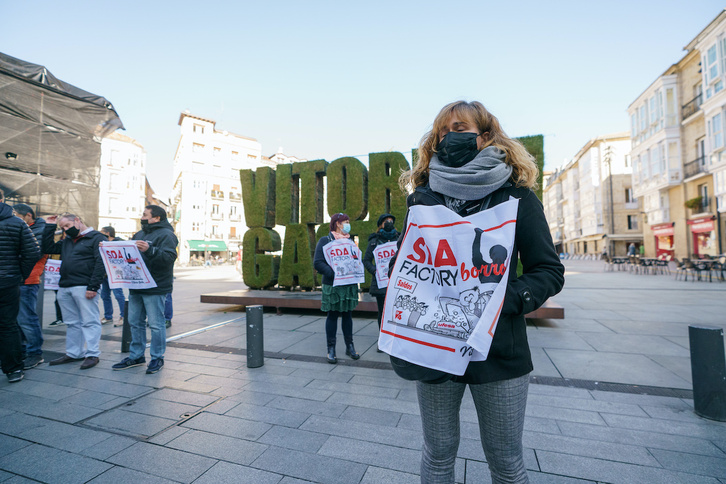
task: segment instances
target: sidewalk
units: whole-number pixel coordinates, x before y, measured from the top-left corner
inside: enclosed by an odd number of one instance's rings
[[[355,344],[363,358],[353,363],[339,345],[340,365],[324,363],[324,313],[264,313],[266,364],[256,370],[245,367],[245,314],[232,308],[198,304],[200,293],[242,288],[242,282],[230,267],[179,269],[174,294],[175,315],[170,337],[229,320],[226,325],[169,343],[164,371],[147,376],[143,367],[114,372],[109,367],[120,359],[120,328],[105,326],[100,365],[83,372],[74,364],[50,367],[46,364],[26,372],[26,380],[17,384],[0,383],[0,482],[90,482],[301,483],[418,483],[421,434],[414,384],[398,379],[386,365],[388,356],[374,352],[377,326],[372,317],[354,317]],[[692,410],[687,327],[690,323],[726,324],[726,284],[674,281],[672,277],[603,272],[601,263],[589,261],[568,261],[567,287],[555,300],[566,308],[566,320],[534,320],[528,332],[535,362],[534,380],[553,384],[531,384],[524,435],[525,459],[532,483],[726,483],[726,424],[696,417]],[[462,439],[457,462],[457,483],[491,482],[480,444],[473,405],[468,392],[462,410]],[[46,360],[63,351],[64,327],[46,329]],[[47,296],[45,325],[52,320],[52,291]],[[596,390],[617,383],[620,392]]]

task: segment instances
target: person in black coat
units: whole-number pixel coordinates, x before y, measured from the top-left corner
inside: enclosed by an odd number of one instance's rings
[[[424,436],[421,470],[421,482],[454,482],[454,467],[459,441],[459,410],[464,391],[469,386],[478,413],[481,439],[493,482],[527,483],[528,479],[523,461],[522,438],[529,374],[533,368],[526,332],[525,315],[541,306],[548,298],[558,293],[564,285],[564,268],[555,250],[541,203],[532,189],[537,183],[538,168],[533,158],[519,142],[508,137],[497,120],[481,103],[460,101],[445,106],[435,119],[432,130],[423,136],[419,149],[419,159],[414,168],[401,176],[401,188],[411,187],[415,190],[407,199],[408,205],[443,205],[463,217],[488,209],[513,197],[519,199],[514,245],[510,261],[509,279],[501,313],[486,361],[471,361],[462,377],[429,369],[421,374],[440,373],[434,378],[417,378],[417,392]],[[496,277],[507,250],[495,246],[489,256],[492,260],[487,278]],[[404,376],[414,365],[391,356],[395,371]],[[479,247],[474,247],[474,257],[483,260]],[[517,274],[518,261],[522,263],[522,274]]]
[[[35,264],[41,258],[41,252],[35,237],[25,222],[13,214],[13,210],[8,204],[4,203],[4,193],[0,189],[0,364],[10,383],[19,382],[24,376],[23,368],[21,332],[17,322],[17,318],[20,306],[20,287],[30,274]]]
[[[387,213],[381,215],[378,219],[378,231],[369,235],[367,248],[363,260],[364,268],[373,275],[369,290],[369,294],[377,299],[378,316],[377,321],[380,330],[383,310],[385,300],[386,288],[379,288],[376,277],[377,265],[374,256],[375,249],[379,246],[398,239],[399,235],[398,231],[394,228],[395,218],[393,215]],[[381,352],[380,348],[376,351]]]
[[[61,260],[58,299],[66,326],[66,346],[64,355],[49,362],[51,366],[83,361],[79,369],[86,370],[98,365],[100,354],[100,341],[102,330],[98,305],[99,291],[106,274],[99,249],[99,244],[106,239],[101,233],[86,225],[80,217],[74,214],[65,213],[47,217],[42,242],[42,251],[47,254],[61,254]],[[54,241],[56,228],[62,229],[66,235],[62,240]]]

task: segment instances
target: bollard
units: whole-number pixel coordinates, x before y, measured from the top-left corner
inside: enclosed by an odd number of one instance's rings
[[[121,351],[123,353],[128,353],[130,350],[131,339],[132,341],[130,326],[128,320],[128,306],[129,304],[128,299],[125,299],[124,305],[122,334]]]
[[[724,334],[722,328],[703,325],[699,326],[689,325],[689,336],[694,404],[694,410],[697,415],[713,420],[726,421],[726,359],[724,347]]]
[[[246,336],[247,368],[257,368],[264,365],[264,351],[263,328],[263,305],[246,306]]]

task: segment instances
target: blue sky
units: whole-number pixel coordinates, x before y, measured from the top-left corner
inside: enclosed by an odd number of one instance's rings
[[[443,104],[459,99],[481,100],[500,121],[509,136],[545,134],[546,169],[554,168],[575,154],[592,136],[629,130],[626,107],[664,71],[684,55],[682,48],[725,8],[719,1],[550,1],[473,2],[387,1],[350,2],[248,1],[186,2],[182,1],[66,2],[0,0],[0,52],[48,67],[58,78],[111,100],[126,127],[125,134],[138,140],[148,151],[147,173],[152,186],[163,196],[170,190],[173,159],[179,136],[178,117],[182,110],[218,121],[216,128],[259,139],[265,155],[272,155],[281,145],[287,154],[310,159],[333,159],[391,150],[406,152],[415,147]]]

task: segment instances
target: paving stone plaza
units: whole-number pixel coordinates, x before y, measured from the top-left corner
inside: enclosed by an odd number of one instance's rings
[[[232,267],[179,268],[174,293],[175,314],[163,371],[146,376],[144,366],[112,372],[111,365],[121,360],[121,329],[105,324],[100,365],[82,372],[73,364],[50,367],[46,363],[26,372],[25,380],[14,385],[0,380],[0,482],[103,483],[365,483],[418,483],[422,437],[414,384],[395,377],[385,355],[376,352],[376,322],[371,314],[354,314],[355,344],[362,358],[354,362],[344,356],[343,337],[339,337],[339,365],[325,363],[324,313],[313,311],[264,312],[265,365],[249,370],[245,356],[245,313],[238,308],[199,304],[199,294],[244,288]],[[600,261],[567,261],[566,289],[553,300],[565,307],[565,320],[531,320],[527,329],[535,366],[530,387],[524,436],[525,458],[531,483],[695,483],[726,484],[726,423],[700,418],[693,413],[688,324],[707,324],[726,328],[726,283],[675,281],[673,276],[604,272]],[[457,461],[457,483],[489,483],[489,473],[479,441],[476,414],[468,392],[461,413],[462,438]],[[65,328],[47,326],[53,319],[53,292],[46,292],[44,326],[46,362],[63,353]],[[217,327],[198,333],[186,334],[213,325]]]

